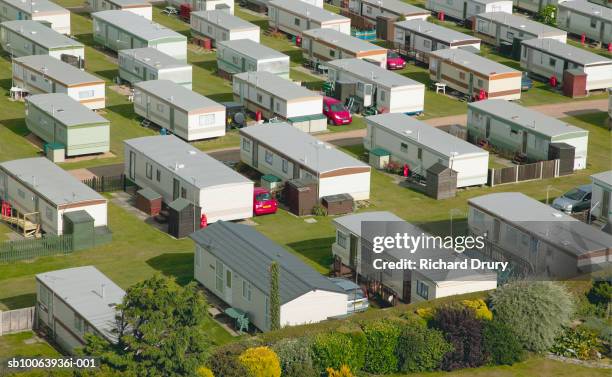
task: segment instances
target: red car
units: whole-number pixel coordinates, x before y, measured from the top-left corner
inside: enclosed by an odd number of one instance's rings
[[[350,113],[346,107],[342,103],[342,102],[334,98],[328,97],[324,97],[323,102],[323,113],[327,118],[330,123],[338,126],[343,125],[350,124],[352,121],[352,117]]]
[[[265,189],[257,186],[254,190],[253,211],[256,216],[276,213],[278,204],[276,200],[272,196],[269,191]]]
[[[406,64],[406,61],[401,57],[400,57],[398,53],[394,51],[388,50],[387,55],[387,69],[390,70],[397,70],[405,68]]]

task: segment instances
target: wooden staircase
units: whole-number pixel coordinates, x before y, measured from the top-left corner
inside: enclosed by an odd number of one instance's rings
[[[36,220],[39,214],[38,212],[23,214],[17,212],[16,216],[13,215],[9,216],[4,214],[0,215],[1,216],[1,220],[14,227],[19,227],[22,231],[22,235],[27,238],[30,237],[40,237],[40,224]]]

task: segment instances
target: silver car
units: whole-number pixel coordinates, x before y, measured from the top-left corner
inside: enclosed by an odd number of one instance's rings
[[[573,189],[565,193],[561,196],[555,199],[552,204],[553,208],[554,208],[569,214],[584,211],[590,209],[591,201],[592,189],[591,185],[584,185]]]
[[[352,281],[344,278],[330,278],[331,281],[341,288],[346,292],[348,296],[347,309],[348,314],[367,310],[369,306],[369,302],[361,287]]]

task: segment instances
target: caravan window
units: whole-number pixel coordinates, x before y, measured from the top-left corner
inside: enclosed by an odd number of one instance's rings
[[[338,246],[339,246],[346,249],[347,245],[347,235],[339,231],[337,231],[337,242]]]
[[[509,40],[513,40],[514,38],[514,33],[510,31],[508,31],[507,34],[507,39]]]
[[[269,150],[265,150],[265,161],[270,165],[274,164],[273,163],[273,154]]]
[[[425,299],[428,299],[428,288],[429,288],[426,284],[421,281],[417,280],[417,284],[416,289],[418,295]]]
[[[408,147],[407,143],[401,143],[400,146],[400,150],[405,153],[409,152],[408,151]]]
[[[554,67],[556,64],[556,59],[552,58],[550,58],[549,61],[549,65]]]
[[[199,116],[199,124],[200,126],[204,126],[213,125],[215,122],[215,114],[205,114]]]
[[[79,98],[81,99],[94,97],[94,90],[85,90],[79,92]]]
[[[597,26],[597,19],[595,18],[591,18],[590,25],[591,28],[596,28]]]
[[[243,280],[242,285],[242,294],[245,299],[250,302],[251,301],[252,293],[252,287],[250,283],[249,283],[245,280]]]
[[[45,210],[45,214],[48,220],[53,220],[53,212],[51,208],[50,207],[46,207]]]
[[[479,5],[475,5],[475,12],[476,14],[481,13],[481,6]]]
[[[148,179],[152,179],[152,165],[150,163],[146,163],[146,176]]]
[[[329,53],[330,57],[335,57],[335,51],[336,50],[330,49]]]
[[[425,40],[424,39],[423,44],[424,47],[429,49],[430,47],[431,49],[431,41],[429,40]]]
[[[367,6],[366,9],[366,13],[368,14],[372,14],[372,8],[371,6]]]
[[[257,102],[261,103],[263,100],[263,98],[261,94],[257,94]]]
[[[82,317],[79,314],[75,313],[74,314],[74,328],[80,332],[84,331],[83,330],[84,325],[84,321]]]
[[[465,72],[459,72],[459,78],[462,80],[466,79],[465,78]]]
[[[251,150],[251,144],[250,140],[244,139],[242,141],[242,149],[247,152],[250,152]]]
[[[489,26],[487,22],[483,20],[479,20],[478,23],[478,31],[481,32],[488,32],[489,30]]]
[[[164,108],[163,104],[158,103],[156,107],[158,112],[162,113],[164,112]]]
[[[159,183],[161,180],[161,172],[158,168],[156,171],[156,179]]]
[[[284,159],[282,159],[282,171],[283,173],[287,173],[288,171],[288,160]]]
[[[477,82],[477,86],[481,88],[483,88],[484,84],[482,79],[478,79]]]
[[[187,189],[184,187],[182,187],[181,190],[181,198],[186,199],[187,199]]]
[[[446,3],[449,5],[453,5],[453,0],[446,0]]]
[[[418,160],[422,160],[422,148],[418,148],[418,151],[417,156]]]
[[[300,20],[299,18],[295,18],[294,21],[294,25],[296,26],[300,26]]]

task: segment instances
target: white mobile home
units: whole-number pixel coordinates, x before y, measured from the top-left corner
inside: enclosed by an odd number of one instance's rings
[[[592,185],[592,191],[590,215],[600,220],[609,227],[612,225],[612,170],[591,175]]]
[[[403,114],[382,114],[366,117],[367,133],[363,141],[365,149],[369,151],[379,148],[389,151],[391,160],[409,165],[410,170],[425,176],[428,168],[439,163],[457,172],[457,187],[483,185],[487,183],[489,153],[482,149],[437,128]]]
[[[272,174],[284,181],[300,178],[314,179],[317,183],[318,197],[340,194],[349,194],[356,200],[367,200],[370,195],[370,167],[362,162],[309,135],[285,123],[270,123],[240,129],[241,143],[240,160],[263,174]]]
[[[583,0],[578,0],[574,1],[566,1],[559,3],[557,15],[557,26],[573,34],[580,35],[585,34],[587,38],[596,41],[607,44],[612,42],[612,9]]]
[[[240,39],[220,42],[217,45],[217,62],[218,70],[221,75],[227,75],[231,77],[232,75],[244,72],[269,72],[285,79],[290,79],[290,60],[289,56],[271,48],[248,39]]]
[[[179,198],[185,199],[199,207],[209,223],[221,220],[238,220],[252,217],[254,183],[229,167],[187,143],[173,136],[147,136],[124,141],[125,151],[125,175],[140,187],[149,188],[161,195],[164,202],[168,204]]]
[[[563,82],[563,78],[565,70],[570,69],[578,69],[586,74],[586,91],[597,90],[604,90],[612,86],[612,60],[578,47],[563,43],[550,39],[533,39],[522,42],[521,63],[521,67],[529,72],[545,78],[556,76],[559,82]]]
[[[360,108],[365,108],[373,106],[380,112],[417,114],[422,112],[424,108],[424,96],[425,88],[423,84],[360,59],[340,59],[324,63],[328,70],[329,80],[337,85],[341,82],[355,83],[355,92],[354,96]],[[347,99],[341,98],[342,102]]]
[[[107,153],[110,149],[110,122],[84,105],[64,93],[51,93],[28,96],[26,102],[26,115],[25,120],[28,130],[47,143],[59,143],[64,147],[66,156],[70,157],[100,153]]]
[[[397,0],[386,0],[382,1],[376,0],[348,0],[348,9],[352,12],[364,17],[376,25],[377,17],[383,17],[395,20],[401,17],[407,20],[416,19],[426,20],[431,14],[430,12],[425,9]]]
[[[38,0],[34,1],[18,0],[0,0],[0,22],[15,20],[31,20],[38,21],[44,24],[48,24],[52,29],[62,34],[70,34],[71,29],[70,16],[70,12],[66,9],[49,0]]]
[[[300,0],[273,0],[268,3],[268,15],[270,28],[277,29],[291,35],[301,36],[303,31],[318,28],[331,28],[346,34],[350,35],[351,27],[351,23],[350,19],[310,4]]]
[[[513,5],[518,9],[527,11],[533,13],[537,13],[544,8],[549,5],[557,6],[562,1],[556,0],[513,0]]]
[[[525,155],[528,159],[537,161],[544,160],[550,160],[550,149],[552,143],[564,143],[574,147],[574,170],[586,168],[588,141],[588,131],[584,130],[538,112],[508,101],[496,99],[468,103],[468,113],[467,126],[469,139],[473,142],[485,141],[499,150]]]
[[[192,35],[203,36],[211,39],[215,44],[222,41],[244,39],[250,39],[258,43],[260,42],[260,27],[226,12],[218,11],[200,11],[191,13],[191,31]]]
[[[84,68],[84,45],[43,25],[39,21],[25,20],[19,21],[8,21],[0,23],[0,43],[5,51],[14,57],[34,55],[48,55],[60,60],[70,63],[80,68]]]
[[[302,33],[302,45],[303,57],[314,64],[338,59],[355,58],[367,60],[386,69],[387,53],[387,49],[381,47],[360,39],[329,28],[320,28],[316,29],[307,30]]]
[[[476,36],[482,38],[483,40],[496,46],[504,44],[515,45],[515,39],[520,40],[524,40],[536,38],[551,38],[559,41],[565,43],[567,38],[567,32],[529,19],[523,16],[515,15],[502,12],[490,12],[476,15],[473,27]]]
[[[150,47],[155,48],[181,61],[186,61],[187,57],[187,38],[184,36],[172,30],[150,21],[145,18],[130,12],[118,10],[110,10],[106,11],[96,12],[91,14],[93,21],[93,33],[94,41],[113,51],[118,51],[124,49],[131,49],[145,47]]]
[[[444,49],[429,53],[429,73],[432,80],[443,83],[452,88],[473,98],[479,96],[481,89],[487,98],[495,98],[509,100],[516,100],[521,98],[521,90],[522,72],[462,49]]]
[[[152,20],[152,4],[145,0],[86,0],[90,7],[92,13],[95,12],[109,10],[122,10],[134,13],[144,17],[149,20]]]
[[[437,13],[443,13],[447,16],[457,20],[472,22],[474,16],[478,14],[492,12],[503,12],[512,14],[513,8],[513,4],[512,0],[427,0],[425,4],[426,8]]]
[[[269,270],[272,263],[277,262],[279,269],[279,286],[280,326],[291,326],[319,322],[332,317],[347,315],[347,294],[328,278],[319,273],[279,245],[260,233],[252,226],[227,222],[218,222],[194,233],[190,236],[195,242],[194,278],[229,306],[246,312],[250,323],[263,331],[270,331],[269,307],[271,299]]]
[[[105,107],[105,82],[97,77],[48,55],[31,55],[13,59],[12,74],[14,86],[18,87],[28,94],[47,93],[64,93],[91,109],[100,109]]]
[[[37,213],[38,222],[42,231],[48,234],[62,235],[64,227],[64,214],[71,212],[84,210],[93,218],[95,227],[105,227],[107,223],[107,200],[99,194],[75,178],[69,173],[45,157],[37,157],[14,160],[0,163],[0,197],[7,201],[16,210],[22,214]]]
[[[134,110],[137,114],[161,127],[165,128],[174,134],[188,141],[206,139],[225,135],[225,106],[169,80],[149,80],[134,84]]]
[[[148,47],[143,48],[120,50],[118,54],[119,72],[119,77],[123,80],[133,85],[141,81],[156,80],[168,80],[180,85],[188,89],[192,90],[192,66],[182,61],[176,59],[154,48]]]
[[[187,4],[191,6],[192,12],[201,11],[209,11],[218,10],[223,11],[229,14],[234,14],[234,0],[168,0],[167,4],[179,9],[182,4]]]
[[[244,72],[233,76],[233,96],[235,101],[241,103],[249,110],[255,112],[261,112],[265,118],[278,117],[287,121],[305,132],[316,132],[325,130],[327,125],[327,118],[322,114],[323,104],[323,97],[319,94],[269,72]]]
[[[118,334],[116,317],[118,313],[116,306],[122,303],[126,293],[111,280],[93,266],[83,266],[72,268],[45,272],[36,275],[36,312],[37,326],[48,328],[51,338],[67,352],[72,353],[86,344],[85,334],[94,334],[112,343],[116,343]]]
[[[526,195],[516,192],[506,192],[480,196],[468,200],[468,225],[470,233],[476,236],[484,236],[486,239],[484,252],[496,259],[500,256],[509,261],[529,277],[568,279],[590,272],[605,269],[609,270],[612,259],[612,236]]]
[[[395,23],[395,35],[394,40],[396,47],[410,55],[414,55],[417,60],[428,62],[427,53],[433,51],[444,49],[455,49],[459,48],[472,49],[475,51],[480,51],[481,40],[466,34],[422,20],[409,20]]]

